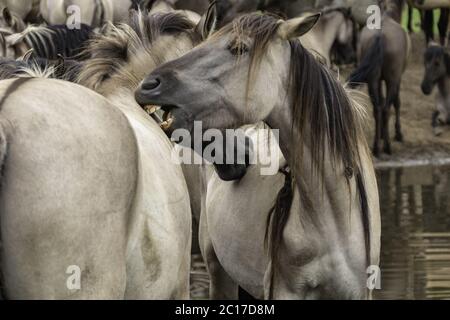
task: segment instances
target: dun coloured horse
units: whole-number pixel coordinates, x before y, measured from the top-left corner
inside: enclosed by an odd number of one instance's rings
[[[43,19],[49,24],[53,25],[60,24],[65,24],[69,14],[73,14],[76,12],[74,11],[67,12],[70,6],[77,6],[80,10],[81,23],[89,25],[95,28],[100,27],[107,22],[117,22],[115,23],[126,21],[128,15],[128,11],[136,5],[133,0],[41,0],[40,9]]]
[[[389,3],[387,10],[383,15],[381,23],[382,25],[381,30],[365,28],[361,32],[358,52],[358,56],[360,63],[358,67],[351,75],[349,79],[350,85],[354,87],[362,83],[368,83],[369,94],[373,105],[373,113],[375,121],[375,131],[373,149],[374,156],[380,156],[380,140],[384,139],[384,147],[383,151],[388,154],[392,153],[390,141],[389,128],[389,118],[390,108],[393,103],[396,115],[395,122],[395,141],[403,142],[403,136],[401,132],[400,113],[400,88],[402,76],[406,68],[411,46],[409,37],[407,33],[400,24],[401,14],[403,6],[403,0],[394,0]],[[383,82],[385,83],[386,91],[386,97],[383,99]]]
[[[443,132],[439,125],[446,125],[450,124],[450,54],[447,48],[439,46],[433,45],[426,50],[424,57],[425,71],[423,81],[421,87],[424,94],[429,95],[431,94],[435,86],[439,87],[436,96],[436,110],[433,114],[432,119],[432,125],[436,135],[439,135]]]
[[[25,78],[0,81],[1,96],[0,123],[2,176],[1,180],[0,205],[2,296],[9,299],[119,299],[124,297],[127,280],[126,250],[128,221],[133,205],[138,173],[137,161],[138,149],[131,126],[123,114],[104,98],[85,88],[64,81]],[[78,273],[81,286],[71,286],[69,276]]]
[[[222,201],[221,213],[227,211],[227,224],[209,224],[209,217],[216,214],[207,207],[208,225],[216,259],[220,264],[221,279],[229,283],[230,293],[226,297],[234,297],[238,284],[257,298],[366,298],[366,267],[379,262],[380,228],[378,198],[375,174],[360,123],[360,110],[336,79],[302,47],[298,39],[312,28],[320,16],[315,15],[284,21],[271,16],[256,13],[242,16],[183,57],[161,66],[146,78],[136,93],[136,99],[141,105],[160,104],[171,120],[168,135],[178,129],[192,130],[192,120],[202,121],[204,128],[232,128],[265,120],[271,128],[280,129],[280,147],[292,171],[290,182],[286,187],[294,189],[292,202],[279,201],[275,213],[259,212],[259,216],[248,216],[240,210],[229,212],[230,202],[236,209],[241,203],[232,198]],[[265,202],[265,194],[254,184],[252,203]],[[267,229],[268,250],[264,250],[264,240]]]
[[[1,212],[3,289],[6,298],[36,299],[65,298],[85,299],[89,298],[176,299],[189,297],[191,222],[189,196],[181,167],[171,160],[172,145],[159,127],[133,99],[133,93],[142,78],[159,63],[175,58],[194,46],[207,19],[197,26],[185,17],[175,13],[153,16],[134,12],[129,24],[115,27],[94,39],[88,50],[96,54],[79,71],[78,82],[101,93],[103,97],[86,88],[66,82],[44,79],[32,79],[25,82],[5,81],[0,83],[3,94],[1,117],[2,162],[4,166],[0,198]],[[81,274],[81,290],[66,288],[67,267],[79,267]]]

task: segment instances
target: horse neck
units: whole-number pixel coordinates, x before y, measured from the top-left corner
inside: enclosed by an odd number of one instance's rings
[[[363,274],[368,261],[377,261],[377,250],[367,249],[366,244],[366,237],[370,237],[370,227],[366,231],[367,219],[362,212],[356,182],[356,172],[351,179],[347,179],[343,166],[340,162],[333,168],[328,148],[327,146],[324,151],[324,168],[315,175],[310,167],[314,165],[310,147],[306,142],[300,159],[302,160],[294,171],[295,185],[293,202],[285,228],[289,230],[303,230],[302,235],[304,241],[315,244],[317,250],[331,257],[341,257],[360,271],[358,274]],[[273,115],[267,120],[268,124],[274,128],[280,128],[279,144],[283,154],[288,161],[288,165],[292,166],[291,158],[297,155],[292,154],[292,144],[291,135],[292,121],[287,120],[291,117],[288,105],[276,110],[283,113],[278,115]],[[347,264],[343,264],[335,271],[340,275],[348,274]],[[365,159],[370,164],[370,158]],[[308,137],[302,137],[308,141]]]
[[[348,205],[350,202],[349,198],[342,199],[343,194],[348,188],[348,180],[345,174],[346,169],[343,164],[339,161],[333,166],[327,142],[323,151],[324,163],[322,170],[315,161],[312,156],[310,141],[310,136],[301,137],[305,142],[302,150],[294,151],[293,147],[292,136],[298,136],[297,130],[292,131],[293,124],[291,119],[293,119],[289,104],[278,106],[266,121],[270,127],[279,129],[279,142],[282,153],[290,166],[297,165],[293,171],[296,183],[296,187],[300,192],[307,191],[310,199],[313,203],[315,212],[327,211],[323,205],[331,203],[337,206],[333,211],[336,219],[347,219],[349,210]],[[301,159],[298,163],[294,164],[293,158]],[[300,151],[301,155],[293,153]],[[327,219],[326,214],[322,218]]]
[[[311,32],[312,36],[317,38],[323,47],[324,52],[326,52],[328,57],[330,53],[332,47],[338,35],[339,27],[341,24],[345,22],[345,18],[339,14],[334,11],[334,16],[328,19],[324,22],[320,22]]]

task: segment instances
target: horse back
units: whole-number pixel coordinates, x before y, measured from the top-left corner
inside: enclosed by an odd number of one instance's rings
[[[7,145],[6,156],[3,166],[2,188],[0,192],[2,251],[1,267],[5,281],[3,285],[7,298],[38,299],[120,298],[124,296],[126,277],[126,238],[127,216],[134,194],[137,177],[136,141],[128,122],[121,112],[110,107],[106,99],[85,88],[61,81],[44,79],[30,79],[4,99],[0,115],[2,127],[6,133]],[[72,269],[79,270],[81,278],[81,288],[75,289],[67,285],[68,273]],[[16,80],[0,81],[1,96]]]

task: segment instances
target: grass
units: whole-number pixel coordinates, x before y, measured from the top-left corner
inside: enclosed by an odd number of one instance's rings
[[[418,9],[414,8],[413,11],[413,18],[412,20],[413,32],[418,33],[416,32],[421,32],[421,20],[420,13]],[[434,33],[437,34],[439,33],[437,24],[438,24],[439,19],[440,15],[440,11],[441,10],[437,9],[433,11],[434,17]],[[402,24],[405,29],[407,30],[408,15],[408,11],[406,8],[403,12]]]

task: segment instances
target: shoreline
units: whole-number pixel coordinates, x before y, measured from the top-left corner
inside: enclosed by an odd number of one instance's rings
[[[390,169],[401,168],[424,167],[428,166],[435,167],[446,166],[450,166],[450,154],[448,154],[443,156],[435,157],[426,156],[414,158],[404,158],[400,157],[393,159],[388,159],[384,160],[374,159],[374,166],[376,170]]]

